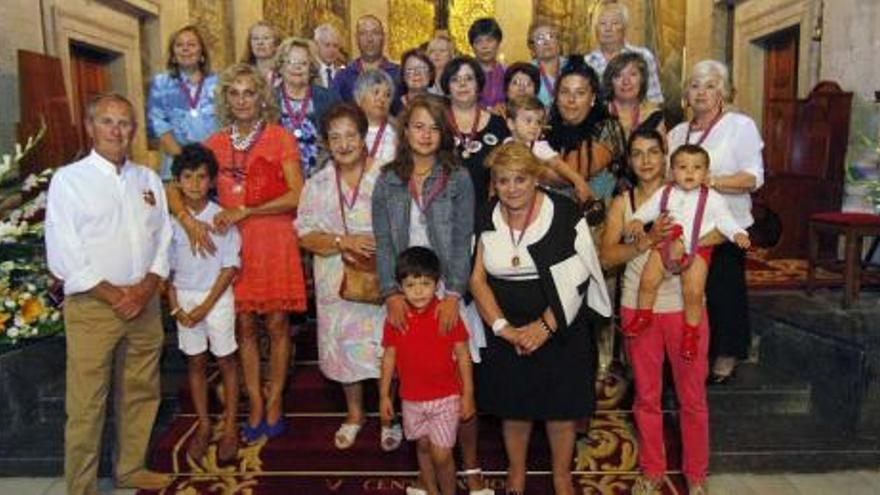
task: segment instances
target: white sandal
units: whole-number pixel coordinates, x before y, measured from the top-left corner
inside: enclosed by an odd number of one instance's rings
[[[354,443],[357,437],[357,436],[363,425],[359,423],[354,424],[350,423],[343,423],[336,432],[334,436],[334,442],[336,449],[343,450],[350,448]]]
[[[459,476],[465,477],[470,476],[480,476],[481,481],[485,479],[482,476],[482,468],[473,468],[465,470],[458,472]],[[485,487],[483,489],[477,490],[469,490],[469,495],[495,495],[495,490]]]
[[[400,424],[394,424],[391,426],[382,426],[380,436],[380,448],[385,452],[391,452],[399,448],[403,439],[403,432]]]

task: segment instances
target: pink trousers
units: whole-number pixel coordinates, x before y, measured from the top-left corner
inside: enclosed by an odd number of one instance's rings
[[[638,431],[640,469],[646,475],[655,479],[664,475],[666,470],[666,456],[663,430],[664,426],[661,399],[663,388],[663,362],[668,358],[670,362],[676,393],[680,406],[679,414],[683,455],[682,471],[689,481],[699,483],[705,479],[708,470],[709,448],[708,410],[705,383],[708,371],[708,361],[707,357],[709,340],[708,324],[705,311],[699,325],[700,338],[698,354],[690,363],[683,360],[680,353],[684,320],[683,312],[669,313],[654,313],[652,325],[640,336],[626,339],[626,349],[632,365],[635,379],[635,392],[634,415]],[[621,307],[622,324],[626,325],[635,315],[635,309]]]

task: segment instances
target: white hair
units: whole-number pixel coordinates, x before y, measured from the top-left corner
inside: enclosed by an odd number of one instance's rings
[[[723,100],[729,101],[732,93],[729,70],[726,64],[715,60],[707,59],[697,62],[692,68],[689,76],[684,82],[684,91],[686,92],[692,81],[699,79],[711,79],[719,83],[719,88]]]
[[[394,80],[385,71],[377,69],[367,69],[358,76],[355,83],[353,91],[353,96],[356,102],[359,102],[366,93],[374,88],[374,87],[384,85],[388,87],[394,97],[395,87]]]
[[[326,40],[328,36],[334,37],[339,41],[340,36],[337,30],[332,24],[328,23],[324,23],[317,26],[314,30],[313,38],[316,40],[322,39]]]
[[[600,6],[595,17],[597,23],[600,16],[606,13],[617,13],[621,18],[625,27],[629,25],[629,11],[627,6],[621,3],[614,2],[616,3],[605,3]]]

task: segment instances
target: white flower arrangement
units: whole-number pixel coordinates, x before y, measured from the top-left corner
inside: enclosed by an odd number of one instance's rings
[[[53,297],[57,283],[49,274],[44,255],[43,226],[39,219],[46,206],[46,189],[53,173],[53,169],[47,169],[37,174],[32,174],[22,180],[16,194],[19,190],[25,200],[14,209],[5,213],[0,212],[0,344],[16,343],[21,340],[55,334],[63,330],[63,322],[57,299]],[[14,154],[5,154],[0,161],[0,183],[18,179],[20,161],[34,150],[45,134],[47,125],[42,120],[41,128],[35,136],[30,137],[24,145],[16,144]],[[0,193],[0,205],[4,199]]]

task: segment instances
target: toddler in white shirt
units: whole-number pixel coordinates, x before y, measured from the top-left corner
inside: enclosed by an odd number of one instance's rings
[[[673,182],[656,191],[634,214],[624,231],[629,235],[639,237],[645,235],[644,226],[667,212],[672,222],[671,232],[650,253],[641,275],[636,316],[622,331],[627,337],[637,337],[649,327],[653,319],[652,311],[659,287],[668,271],[681,274],[685,318],[681,354],[686,361],[696,356],[699,340],[698,327],[703,314],[705,288],[711,256],[711,247],[699,247],[700,239],[715,229],[742,248],[747,249],[750,245],[748,234],[735,221],[723,197],[717,192],[704,185],[708,174],[710,158],[707,152],[697,145],[687,144],[677,149],[670,158]]]
[[[536,96],[521,96],[509,100],[507,104],[507,124],[511,134],[510,140],[522,143],[529,147],[537,158],[547,165],[542,178],[542,184],[556,190],[561,186],[574,188],[575,199],[581,204],[593,196],[586,179],[566,163],[547,141],[540,139],[545,125],[546,109]]]

